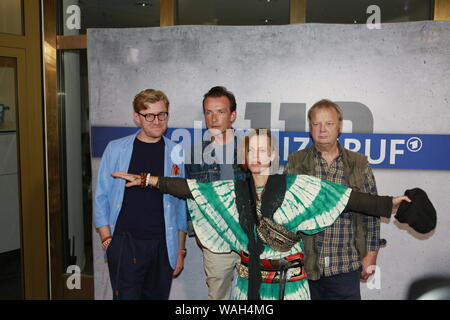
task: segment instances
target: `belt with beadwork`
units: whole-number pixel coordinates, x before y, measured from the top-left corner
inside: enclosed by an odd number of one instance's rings
[[[260,259],[261,267],[261,278],[264,283],[280,283],[282,272],[286,272],[286,281],[289,282],[298,281],[306,278],[306,273],[304,269],[304,258],[302,253],[295,253],[297,254],[290,255],[281,259]],[[240,255],[241,257],[241,262],[238,273],[241,278],[248,279],[249,275],[248,269],[249,257],[245,252],[241,251]]]

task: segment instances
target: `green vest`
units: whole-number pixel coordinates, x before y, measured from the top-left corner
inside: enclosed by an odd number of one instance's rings
[[[344,176],[347,178],[349,185],[353,190],[363,192],[363,185],[364,181],[363,177],[364,171],[368,164],[367,157],[361,154],[342,148],[342,158],[344,166]],[[313,145],[307,149],[295,152],[289,155],[288,162],[286,166],[285,173],[294,174],[304,174],[314,176],[315,172],[314,152]],[[316,235],[308,235],[302,234],[302,239],[304,247],[305,267],[308,278],[312,280],[320,280],[319,255],[316,244]],[[367,252],[367,247],[366,236],[367,232],[366,227],[362,220],[363,216],[361,214],[353,213],[353,224],[355,245],[361,257],[365,256]]]

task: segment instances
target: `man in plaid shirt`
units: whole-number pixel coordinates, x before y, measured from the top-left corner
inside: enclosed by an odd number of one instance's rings
[[[367,280],[373,273],[374,268],[368,268],[375,265],[379,247],[380,227],[379,217],[365,216],[350,212],[342,213],[331,227],[315,235],[303,240],[305,247],[305,266],[309,281],[311,296],[312,300],[333,299],[346,299],[357,300],[361,299],[360,290],[360,279]],[[342,129],[343,123],[342,112],[338,105],[328,100],[321,100],[312,106],[308,113],[310,133],[314,143],[312,147],[293,153],[289,157],[285,172],[295,174],[308,174],[337,183],[342,184],[366,193],[377,194],[375,179],[366,157],[345,149],[338,143],[337,138]]]

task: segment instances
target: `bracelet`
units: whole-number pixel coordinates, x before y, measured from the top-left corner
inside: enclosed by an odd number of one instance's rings
[[[148,174],[146,173],[140,173],[140,188],[144,189],[145,187],[146,189],[147,185],[146,183]]]
[[[150,184],[150,177],[151,177],[150,173],[147,173],[146,182],[146,186],[149,186]]]
[[[107,236],[101,239],[101,241],[103,244],[106,240],[111,239],[112,239],[112,236],[110,235],[108,236]]]
[[[179,249],[178,254],[184,257],[186,257],[187,251],[186,249]]]
[[[140,188],[144,189],[144,188],[148,187],[150,183],[150,179],[151,175],[150,173],[140,173]]]

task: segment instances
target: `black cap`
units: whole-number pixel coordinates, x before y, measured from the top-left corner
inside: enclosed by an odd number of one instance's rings
[[[424,190],[417,188],[405,190],[405,195],[409,197],[413,202],[402,201],[396,214],[395,217],[400,223],[406,223],[417,232],[424,234],[433,230],[436,226],[436,211]]]

